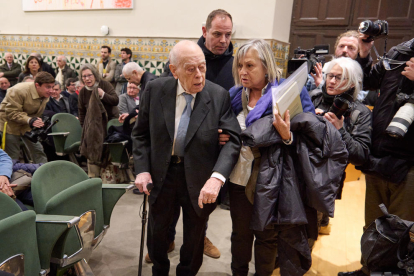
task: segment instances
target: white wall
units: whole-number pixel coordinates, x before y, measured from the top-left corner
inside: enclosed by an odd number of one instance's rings
[[[201,35],[201,24],[206,20],[208,13],[215,9],[222,8],[232,14],[236,28],[235,39],[248,39],[252,38],[275,39],[288,43],[291,15],[291,11],[293,0],[211,0],[207,1],[187,0],[134,0],[134,10],[110,10],[74,11],[22,12],[22,0],[0,0],[1,7],[0,16],[3,22],[0,26],[0,34],[27,35],[56,35],[79,36],[101,36],[100,27],[104,25],[110,26],[110,36],[129,37],[151,37],[196,38]],[[273,27],[277,23],[277,28]]]

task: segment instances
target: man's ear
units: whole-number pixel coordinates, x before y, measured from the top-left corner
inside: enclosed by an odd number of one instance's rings
[[[38,90],[41,86],[40,87],[39,83],[35,83],[36,90],[37,88]]]
[[[175,79],[178,79],[178,75],[176,74],[177,68],[176,66],[170,63],[169,66],[169,68]]]
[[[206,38],[206,36],[207,30],[205,26],[203,26],[202,29],[203,37]]]

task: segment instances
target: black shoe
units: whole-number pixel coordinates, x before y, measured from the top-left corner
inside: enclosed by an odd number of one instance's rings
[[[134,188],[136,189],[133,189],[133,193],[136,194],[140,195],[144,193],[141,193],[138,188]]]
[[[367,276],[361,269],[359,270],[358,270],[351,272],[340,272],[339,271],[338,276]]]

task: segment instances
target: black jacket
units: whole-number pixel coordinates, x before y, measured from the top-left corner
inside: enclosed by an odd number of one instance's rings
[[[2,102],[6,95],[7,91],[8,90],[4,90],[0,89],[0,104]]]
[[[4,64],[0,66],[0,72],[3,72],[5,77],[9,80],[11,86],[14,86],[18,81],[18,77],[22,71],[20,65],[14,62],[12,64],[11,68],[9,68],[7,62],[4,63]]]
[[[221,86],[227,90],[234,86],[234,80],[232,75],[233,53],[233,46],[231,42],[229,46],[226,50],[223,55],[216,55],[207,49],[205,45],[205,40],[202,35],[198,41],[198,44],[202,49],[206,59],[207,72],[206,73],[206,79]]]
[[[377,158],[381,158],[389,156],[407,160],[414,161],[414,124],[411,125],[403,139],[398,140],[385,133],[385,130],[398,110],[400,106],[395,104],[396,95],[401,79],[405,78],[404,87],[408,94],[413,93],[414,83],[401,74],[405,66],[404,65],[397,69],[389,71],[385,70],[383,63],[379,62],[371,68],[372,63],[372,59],[369,57],[365,59],[356,59],[361,65],[364,71],[364,90],[371,90],[380,89],[380,95],[375,105],[372,116],[372,141],[371,154]],[[414,56],[413,51],[409,54],[401,54],[393,58],[400,61],[407,61]],[[396,47],[391,48],[386,57],[392,58],[397,52]],[[401,44],[409,47],[414,42],[414,38]],[[391,68],[396,67],[393,64]]]
[[[362,102],[355,101],[351,107],[349,115],[344,117],[344,128],[338,129],[346,145],[349,155],[348,162],[356,166],[364,164],[368,159],[371,142],[371,112]],[[311,100],[315,107],[327,112],[332,104],[328,99],[324,99],[322,89],[316,89],[311,92]]]
[[[157,77],[157,76],[147,71],[145,71],[141,78],[141,82],[140,80],[141,86],[141,90],[139,91],[144,91],[147,84],[149,82],[159,77]]]
[[[50,73],[55,79],[56,75],[56,74],[52,67],[52,66],[47,63],[43,61],[42,62],[42,66],[41,64],[42,71],[43,71]]]
[[[68,99],[69,99],[70,113],[75,116],[78,117],[78,94],[75,92],[70,95]]]
[[[56,99],[55,101],[51,96],[47,104],[46,105],[45,111],[46,110],[47,110],[51,111],[55,113],[60,113],[62,112],[61,107],[59,103],[60,102],[56,103]]]

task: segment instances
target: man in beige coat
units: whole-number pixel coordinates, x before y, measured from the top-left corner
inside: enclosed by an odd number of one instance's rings
[[[101,49],[101,60],[97,63],[96,67],[102,80],[109,82],[115,87],[114,78],[115,70],[116,66],[116,62],[111,59],[111,48],[108,46],[102,46]]]
[[[13,159],[18,159],[20,154],[20,138],[26,144],[32,156],[35,163],[46,163],[47,159],[40,142],[34,143],[22,135],[35,127],[42,128],[44,124],[41,118],[46,105],[53,90],[55,80],[53,76],[46,72],[40,72],[36,75],[35,82],[24,83],[20,83],[8,89],[6,96],[0,106],[0,136],[6,135],[6,139],[5,152]],[[7,121],[6,131],[4,128]]]

